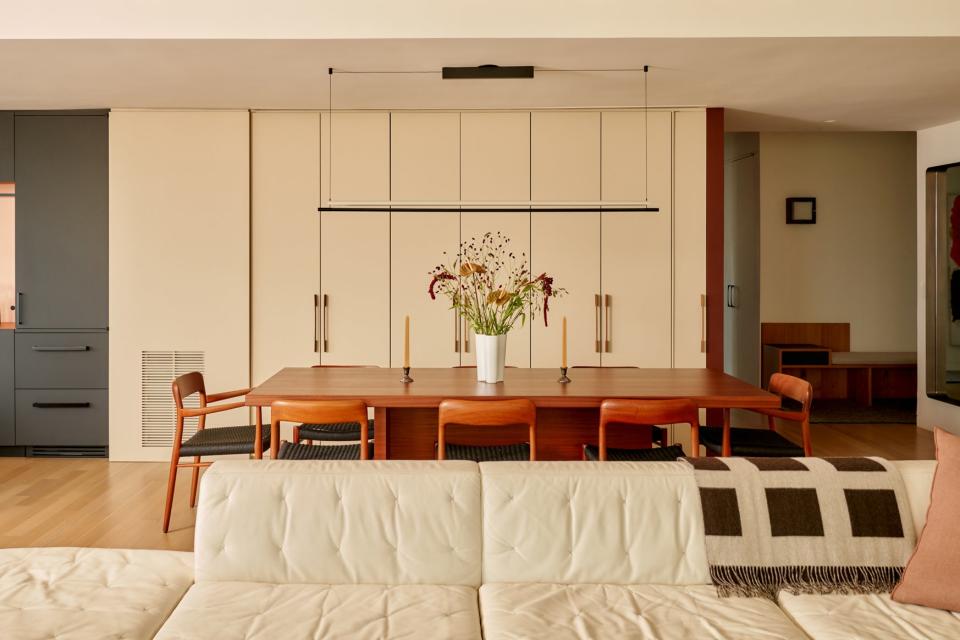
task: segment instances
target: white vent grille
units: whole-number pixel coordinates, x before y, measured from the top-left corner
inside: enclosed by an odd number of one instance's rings
[[[141,446],[146,447],[168,447],[172,445],[176,424],[176,412],[172,394],[171,383],[176,377],[193,371],[204,372],[204,351],[142,351],[141,356]],[[188,438],[195,433],[197,426],[197,418],[187,418],[185,422],[184,439]],[[184,399],[185,407],[199,407],[199,393]]]

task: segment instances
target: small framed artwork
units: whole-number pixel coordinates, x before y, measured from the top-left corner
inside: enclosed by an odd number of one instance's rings
[[[816,198],[812,197],[788,197],[786,200],[786,224],[816,224]]]

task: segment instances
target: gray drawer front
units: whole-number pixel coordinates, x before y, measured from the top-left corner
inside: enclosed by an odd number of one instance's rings
[[[52,389],[56,388],[73,389],[107,388],[107,355],[108,335],[104,333],[28,333],[16,332],[16,388],[21,389]]]
[[[106,390],[17,390],[16,395],[16,446],[106,446],[108,442],[108,411]]]

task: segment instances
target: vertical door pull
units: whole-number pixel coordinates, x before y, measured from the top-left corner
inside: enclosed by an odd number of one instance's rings
[[[22,304],[23,294],[20,290],[17,293],[17,298],[15,310],[16,319],[16,323],[19,327],[23,324],[22,319]]]
[[[324,353],[328,352],[329,343],[328,345],[329,321],[329,300],[327,294],[322,294],[322,301],[323,322],[322,349]]]
[[[319,339],[318,335],[319,317],[319,296],[316,294],[313,295],[313,349],[314,353],[319,352]]]
[[[459,337],[460,327],[458,314],[455,309],[453,313],[454,317],[454,351],[459,354],[460,350],[460,342]]]
[[[700,349],[701,353],[706,353],[707,349],[706,322],[707,324],[707,296],[701,293],[700,298],[701,324],[701,332]]]
[[[595,352],[600,353],[601,351],[601,298],[600,294],[595,294]]]
[[[609,293],[604,296],[605,304],[605,312],[606,316],[605,321],[605,350],[608,354],[612,349],[612,297]]]
[[[469,329],[468,324],[466,317],[463,317],[463,324],[462,330],[463,352],[465,353],[470,353]]]

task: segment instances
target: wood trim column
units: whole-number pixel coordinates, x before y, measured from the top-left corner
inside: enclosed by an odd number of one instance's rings
[[[707,301],[707,344],[706,365],[709,370],[723,371],[724,366],[723,346],[725,293],[724,278],[724,108],[706,108],[706,279]],[[707,417],[708,424],[718,424],[722,417],[721,410],[709,410]]]

